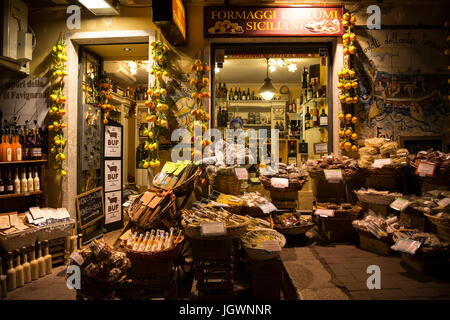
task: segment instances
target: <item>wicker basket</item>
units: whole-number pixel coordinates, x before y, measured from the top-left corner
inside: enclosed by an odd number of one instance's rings
[[[303,180],[300,182],[294,182],[294,183],[290,181],[288,187],[286,188],[277,188],[272,186],[271,183],[271,179],[262,176],[259,178],[264,187],[267,191],[290,192],[298,191],[302,189],[304,185],[308,180],[308,179]]]
[[[242,180],[240,180],[234,175],[208,175],[210,183],[214,191],[215,190],[225,194],[237,195],[240,194],[242,184]]]
[[[285,235],[297,235],[304,234],[315,226],[314,222],[310,219],[307,224],[303,224],[295,226],[284,226],[278,223],[275,223],[274,226],[275,230]],[[301,215],[297,213],[293,213],[300,219],[301,219]]]
[[[52,240],[60,238],[64,238],[73,235],[73,231],[75,223],[74,219],[69,221],[51,224],[40,229],[37,236],[38,240],[42,242],[46,240]]]
[[[175,245],[171,248],[155,252],[145,252],[133,250],[126,246],[126,241],[124,240],[120,243],[130,261],[132,266],[135,264],[149,264],[157,262],[164,262],[171,261],[175,260],[178,256],[179,250],[184,240],[184,236],[182,236],[179,241],[175,243]]]
[[[313,179],[320,180],[326,180],[325,175],[323,170],[308,170],[308,172],[309,176]],[[353,179],[353,178],[358,172],[358,170],[356,170],[351,173],[349,173],[345,174],[343,171],[342,176],[345,181],[347,181]]]
[[[437,233],[441,238],[450,241],[450,219],[437,217],[424,213],[423,213],[432,223],[436,225]]]
[[[397,198],[396,196],[388,195],[375,194],[363,193],[359,193],[358,191],[354,191],[357,196],[359,200],[359,201],[370,204],[385,205],[389,205]]]
[[[201,233],[201,227],[199,223],[191,224],[187,224],[183,219],[181,224],[185,231],[186,236],[196,239],[211,239],[238,238],[245,234],[249,222],[248,218],[242,216],[241,218],[245,221],[239,225],[233,226],[229,226],[226,228],[227,232],[226,236],[203,237]]]
[[[173,220],[175,219],[176,213],[176,199],[173,193],[170,196],[171,198],[169,202],[152,220],[145,223],[139,223],[134,220],[131,215],[129,210],[127,210],[130,220],[139,227],[144,230],[155,229],[161,228],[162,229],[170,228],[173,224]],[[143,196],[141,195],[135,198],[133,202],[129,207],[130,210],[141,198]]]
[[[247,206],[243,206],[241,212],[242,215],[247,215],[253,217],[262,217],[269,216],[269,215],[264,213],[261,209],[260,207],[256,206],[251,207]]]
[[[272,259],[278,256],[280,252],[269,252],[261,248],[255,248],[246,242],[242,241],[243,246],[248,255],[251,259],[260,260],[267,260]],[[281,248],[285,247],[286,241],[284,236],[278,232],[274,230],[268,229],[261,229],[257,230],[251,231],[246,234],[259,233],[270,235],[273,239],[278,241]]]

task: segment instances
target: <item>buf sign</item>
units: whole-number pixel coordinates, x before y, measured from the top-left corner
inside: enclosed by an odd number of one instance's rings
[[[121,127],[111,126],[105,126],[105,157],[121,157]]]

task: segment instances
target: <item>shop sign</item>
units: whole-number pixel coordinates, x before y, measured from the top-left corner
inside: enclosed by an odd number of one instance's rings
[[[121,160],[106,160],[105,163],[105,192],[120,190],[121,188]]]
[[[175,45],[180,45],[186,43],[186,15],[185,8],[183,4],[182,0],[173,0],[171,1],[154,1],[152,4],[152,20],[160,29],[168,41]]]
[[[186,28],[185,9],[182,0],[172,0],[172,4],[173,20],[175,24],[180,32],[184,40],[186,40]]]
[[[122,219],[121,212],[121,190],[117,191],[111,192],[106,192],[105,195],[105,224],[107,224],[119,221]]]
[[[247,37],[270,36],[340,36],[345,32],[341,22],[343,14],[343,7],[311,7],[307,8],[289,7],[252,7],[204,6],[204,34],[205,38],[225,37]]]
[[[113,126],[106,126],[105,129],[105,157],[121,157],[121,127]]]
[[[76,196],[76,206],[78,218],[79,225],[81,229],[83,229],[91,225],[100,219],[104,217],[103,187],[99,187],[97,188]]]

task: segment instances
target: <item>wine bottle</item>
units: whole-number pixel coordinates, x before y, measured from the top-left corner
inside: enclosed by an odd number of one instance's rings
[[[6,275],[3,275],[3,268],[2,259],[0,256],[0,299],[5,299],[7,296],[7,279]]]
[[[314,107],[312,111],[312,122],[314,123],[311,125],[315,127],[319,125],[318,121],[318,113],[317,102],[315,102]]]
[[[42,246],[40,242],[38,242],[38,257],[37,261],[38,263],[39,277],[41,277],[45,276],[46,272],[46,265],[45,260],[42,255]]]
[[[31,247],[31,259],[30,263],[31,271],[31,280],[33,281],[38,279],[39,277],[39,264],[37,260],[36,259],[36,254],[35,247],[34,243]]]
[[[320,115],[320,126],[327,126],[328,124],[328,117],[326,113],[325,112],[325,107],[324,109],[323,107],[322,112]]]
[[[308,74],[307,67],[304,67],[304,70],[302,80],[302,88],[305,89],[308,87]]]
[[[247,92],[246,100],[251,100],[251,97],[249,88],[248,87]]]
[[[19,288],[23,286],[24,284],[24,268],[21,264],[20,250],[18,249],[16,249],[16,255],[17,253],[16,262],[16,268],[15,266],[16,274],[16,287]]]
[[[7,177],[6,182],[5,188],[6,193],[10,194],[14,193],[14,183],[11,174],[11,170],[8,170],[8,179]]]
[[[170,233],[168,238],[164,246],[165,249],[168,249],[172,247],[173,245],[173,236],[174,228],[170,228]]]
[[[2,178],[2,172],[0,169],[0,195],[4,194],[5,192],[5,187],[4,182]]]
[[[305,129],[307,129],[311,128],[311,123],[312,117],[310,113],[309,107],[307,107],[307,111],[305,115]]]
[[[39,128],[36,128],[35,131],[35,142],[34,159],[36,160],[40,160],[42,157],[42,145],[41,137],[39,132]]]
[[[235,88],[234,93],[233,100],[239,100],[239,97],[238,93],[237,88]]]
[[[45,240],[44,245],[44,258],[46,269],[46,274],[48,275],[52,273],[52,257],[49,253],[49,244],[48,240]]]
[[[8,268],[6,276],[7,276],[7,290],[10,291],[15,290],[16,288],[16,271],[13,265],[13,256],[12,252],[8,252]]]
[[[31,168],[30,168],[28,177],[27,182],[28,192],[33,192],[34,190],[34,181],[32,177]]]
[[[23,254],[23,258],[24,276],[24,283],[26,284],[30,282],[31,282],[31,267],[29,261],[28,263],[28,258],[26,246],[22,248]]]
[[[21,185],[21,189],[23,193],[29,192],[28,191],[28,184],[26,176],[26,170],[24,167],[22,174]]]
[[[40,180],[38,174],[37,167],[35,170],[35,176],[33,180],[34,182],[34,191],[40,191]]]
[[[30,147],[29,134],[28,129],[24,129],[23,132],[23,144],[22,142],[23,148],[23,154],[22,156],[23,160],[30,160]]]
[[[14,182],[14,193],[16,193],[16,194],[21,192],[21,184],[18,174],[18,168],[16,168],[16,170]]]

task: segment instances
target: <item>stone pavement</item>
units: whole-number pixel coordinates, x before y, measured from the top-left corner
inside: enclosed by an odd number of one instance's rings
[[[309,247],[312,253],[322,264],[329,273],[332,280],[331,281],[336,287],[342,289],[350,299],[363,300],[368,300],[379,299],[390,300],[405,299],[409,300],[418,299],[450,299],[450,281],[420,274],[409,270],[401,262],[401,258],[396,256],[383,256],[360,249],[354,245],[335,244],[337,245],[322,246],[314,245]],[[369,265],[376,265],[380,267],[381,271],[381,289],[368,290],[366,282],[370,275],[366,272]],[[309,253],[305,256],[310,257]]]

